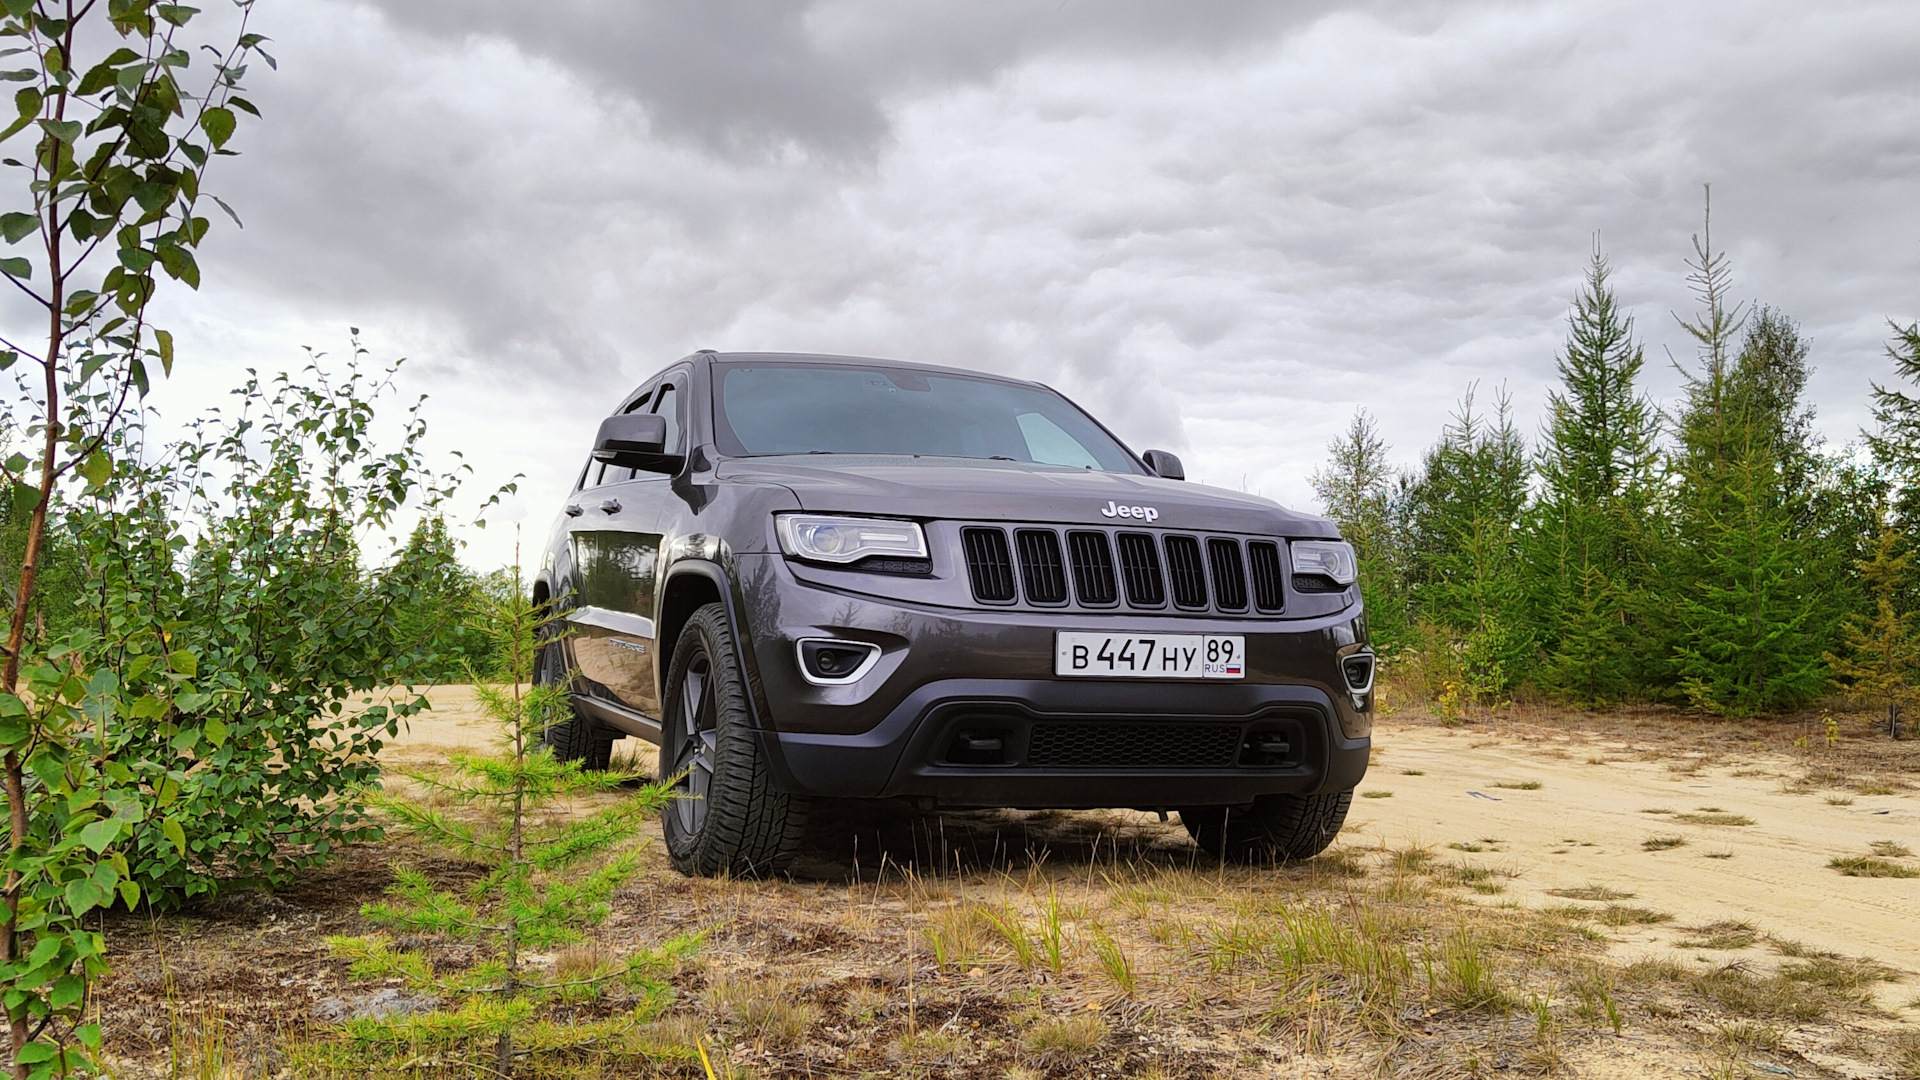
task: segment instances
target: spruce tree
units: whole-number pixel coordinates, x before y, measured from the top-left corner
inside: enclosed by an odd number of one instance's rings
[[[1911,555],[1898,532],[1882,520],[1873,543],[1871,556],[1857,565],[1872,607],[1871,614],[1855,612],[1842,622],[1843,652],[1825,654],[1836,684],[1854,702],[1886,710],[1889,735],[1898,735],[1900,711],[1920,699],[1920,613],[1906,606],[1905,598],[1911,578]]]
[[[1379,433],[1377,421],[1362,408],[1356,412],[1346,432],[1329,443],[1329,464],[1314,473],[1310,481],[1328,514],[1356,550],[1360,573],[1360,585],[1375,648],[1388,655],[1411,642],[1411,628],[1406,589],[1403,517],[1406,476],[1388,461],[1389,446]]]
[[[1557,365],[1563,389],[1549,393],[1547,426],[1536,457],[1541,493],[1529,516],[1523,543],[1529,617],[1545,654],[1540,677],[1543,686],[1582,703],[1600,703],[1629,696],[1645,667],[1638,656],[1646,639],[1642,625],[1650,513],[1656,490],[1658,413],[1636,387],[1644,356],[1633,338],[1633,319],[1618,309],[1604,256],[1596,249],[1568,320],[1568,338]]]
[[[1867,443],[1874,461],[1894,485],[1893,524],[1908,536],[1920,535],[1920,398],[1876,382],[1872,383],[1872,410],[1877,430],[1867,433]],[[1890,322],[1893,338],[1886,350],[1901,380],[1911,385],[1920,385],[1920,321],[1903,326]]]
[[[1799,405],[1808,372],[1806,345],[1792,321],[1772,310],[1761,309],[1736,356],[1730,346],[1745,320],[1738,310],[1726,307],[1730,273],[1724,256],[1711,247],[1710,220],[1704,237],[1696,237],[1691,283],[1701,303],[1701,314],[1681,324],[1699,345],[1700,371],[1688,374],[1673,467],[1676,478],[1677,538],[1669,601],[1674,619],[1673,669],[1680,690],[1694,706],[1725,715],[1746,715],[1804,704],[1826,687],[1812,549],[1807,537],[1812,513],[1806,483],[1816,460],[1811,443],[1811,417]]]
[[[1418,558],[1414,563],[1414,597],[1422,618],[1455,637],[1467,692],[1476,700],[1494,701],[1531,674],[1528,662],[1534,648],[1519,568],[1519,523],[1526,503],[1529,469],[1524,444],[1512,422],[1509,396],[1499,393],[1491,419],[1475,411],[1475,388],[1470,387],[1439,441],[1425,456],[1421,475],[1411,494],[1411,535]]]

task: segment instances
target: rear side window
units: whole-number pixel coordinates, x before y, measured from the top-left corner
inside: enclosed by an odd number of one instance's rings
[[[669,454],[683,453],[684,433],[681,417],[680,400],[682,396],[674,384],[666,384],[660,388],[653,410],[657,414],[663,416],[666,422],[665,452]]]

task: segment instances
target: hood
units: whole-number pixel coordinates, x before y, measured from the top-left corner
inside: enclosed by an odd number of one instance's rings
[[[1268,499],[1219,488],[1151,476],[1035,467],[1026,464],[950,459],[818,455],[730,459],[719,463],[718,477],[733,481],[778,484],[791,490],[805,510],[934,519],[1132,526],[1300,537],[1336,537],[1337,529],[1325,518],[1293,512]]]

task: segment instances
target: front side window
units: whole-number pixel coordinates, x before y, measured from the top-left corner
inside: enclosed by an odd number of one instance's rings
[[[986,378],[897,368],[808,364],[717,364],[714,397],[716,443],[727,456],[834,454],[989,459],[1065,468],[1134,473],[1140,471],[1127,451],[1076,406],[1047,388]]]

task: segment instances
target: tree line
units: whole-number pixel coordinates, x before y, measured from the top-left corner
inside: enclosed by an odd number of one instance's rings
[[[1364,599],[1376,645],[1417,693],[1460,703],[1497,704],[1519,691],[1583,707],[1665,700],[1732,717],[1793,710],[1837,691],[1897,718],[1920,679],[1920,607],[1909,562],[1920,519],[1920,399],[1908,392],[1920,379],[1920,324],[1891,324],[1892,385],[1873,384],[1873,426],[1860,441],[1829,449],[1816,431],[1808,401],[1809,344],[1795,320],[1776,308],[1733,302],[1727,258],[1712,246],[1711,217],[1687,264],[1697,309],[1680,323],[1696,348],[1678,401],[1663,409],[1641,387],[1645,357],[1632,316],[1618,304],[1606,258],[1596,249],[1572,306],[1542,429],[1529,446],[1503,390],[1488,403],[1471,386],[1415,470],[1396,469],[1377,421],[1363,409],[1329,446],[1329,459],[1312,480],[1324,507],[1359,551]]]

